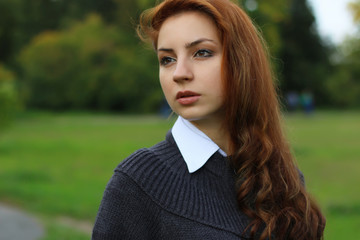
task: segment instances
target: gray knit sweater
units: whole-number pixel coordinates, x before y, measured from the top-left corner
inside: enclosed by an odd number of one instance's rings
[[[147,239],[162,239],[166,240],[181,239],[187,240],[196,239],[210,239],[218,240],[247,239],[241,235],[249,222],[248,217],[238,210],[234,185],[234,171],[229,167],[227,159],[217,152],[213,155],[203,167],[194,173],[189,173],[186,165],[172,136],[169,131],[165,140],[150,148],[138,150],[122,162],[116,169],[106,188],[98,213],[92,235],[92,240],[130,239],[134,240]]]

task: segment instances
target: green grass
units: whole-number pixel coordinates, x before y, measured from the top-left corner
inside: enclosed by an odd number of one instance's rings
[[[65,113],[61,114],[32,112],[24,114],[8,129],[0,134],[0,200],[18,206],[36,214],[46,220],[48,235],[42,240],[73,239],[85,239],[89,236],[74,229],[70,231],[68,226],[64,226],[55,221],[47,221],[62,216],[68,216],[81,221],[93,222],[106,184],[112,174],[113,169],[127,156],[138,148],[150,146],[164,139],[165,134],[174,121],[151,116],[94,115],[83,113]],[[360,194],[358,187],[360,180],[360,112],[320,112],[309,117],[302,114],[287,115],[285,119],[287,133],[296,155],[299,166],[306,178],[306,186],[320,204],[327,218],[326,239],[360,239]]]
[[[89,240],[90,238],[90,234],[82,233],[84,232],[77,231],[67,226],[65,226],[61,224],[56,223],[49,221],[51,222],[46,223],[47,235],[40,239],[41,240]]]
[[[111,176],[114,169],[125,157],[140,147],[148,147],[164,139],[166,132],[171,126],[173,122],[151,116],[123,116],[105,115],[32,113],[26,114],[15,122],[11,128],[1,134],[0,139],[0,154],[1,158],[0,177],[0,200],[11,204],[20,206],[32,212],[38,213],[44,216],[70,216],[74,218],[93,222],[106,184]],[[63,237],[57,238],[58,232],[62,229],[54,223],[48,227],[52,239],[68,239]]]
[[[300,114],[287,116],[286,120],[288,133],[300,167],[305,176],[307,188],[317,200],[320,204],[327,218],[326,239],[330,240],[345,239],[360,239],[360,193],[359,189],[360,179],[360,112],[321,112],[308,117]]]

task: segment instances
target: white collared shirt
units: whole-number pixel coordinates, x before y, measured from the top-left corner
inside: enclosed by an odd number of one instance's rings
[[[200,169],[209,159],[217,150],[222,156],[227,156],[225,152],[206,135],[187,120],[179,116],[172,129],[172,134],[179,149],[186,163],[189,173],[192,173]]]

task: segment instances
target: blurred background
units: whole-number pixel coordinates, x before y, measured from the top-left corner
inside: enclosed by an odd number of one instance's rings
[[[136,36],[135,29],[139,13],[155,4],[155,0],[0,0],[0,203],[29,213],[36,217],[44,229],[41,239],[88,239],[105,186],[117,164],[137,148],[150,146],[163,139],[175,119],[167,119],[169,109],[164,101],[158,80],[157,59],[150,46],[141,43]],[[360,182],[360,87],[360,0],[238,0],[254,20],[262,32],[269,45],[272,62],[277,78],[287,132],[299,165],[305,176],[308,189],[318,201],[327,217],[326,239],[360,239],[360,194],[357,190]]]

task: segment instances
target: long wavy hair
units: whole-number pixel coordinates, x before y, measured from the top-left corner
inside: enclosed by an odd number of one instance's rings
[[[216,24],[223,46],[222,73],[222,79],[224,87],[224,101],[226,112],[223,125],[230,134],[231,152],[230,158],[237,173],[236,191],[239,208],[252,220],[245,231],[249,231],[252,238],[267,239],[288,239],[305,240],[322,239],[325,225],[325,220],[319,208],[306,191],[303,181],[283,133],[278,100],[266,45],[260,33],[246,13],[237,5],[229,0],[165,0],[155,7],[143,12],[140,18],[140,23],[137,30],[141,40],[150,40],[156,50],[159,31],[164,21],[171,16],[187,11],[197,11],[208,15]]]

